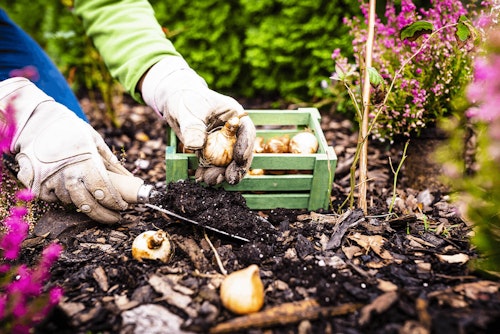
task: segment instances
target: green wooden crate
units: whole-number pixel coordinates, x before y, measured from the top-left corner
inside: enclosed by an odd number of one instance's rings
[[[278,208],[315,210],[329,208],[331,191],[337,160],[336,155],[332,147],[328,146],[320,125],[320,112],[315,108],[300,108],[296,110],[248,110],[249,115],[257,129],[257,135],[266,139],[287,134],[291,137],[295,134],[306,129],[312,130],[319,142],[318,152],[314,154],[271,154],[267,153],[255,154],[251,167],[253,169],[275,170],[284,171],[283,175],[265,175],[257,176],[247,175],[236,185],[222,184],[227,191],[240,191],[245,198],[249,208],[259,210],[273,209]],[[198,165],[198,161],[195,154],[178,153],[178,140],[173,131],[167,128],[166,169],[166,181],[169,182],[191,178]]]

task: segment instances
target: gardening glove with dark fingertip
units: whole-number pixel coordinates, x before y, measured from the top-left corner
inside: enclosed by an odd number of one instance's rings
[[[213,167],[200,167],[197,171],[197,180],[210,184],[219,184],[226,180],[232,184],[238,183],[249,169],[253,155],[253,145],[255,138],[255,127],[250,118],[246,114],[242,106],[234,99],[209,89],[206,83],[195,71],[190,68],[183,58],[176,56],[167,56],[150,68],[143,80],[141,90],[144,101],[158,113],[164,117],[186,148],[197,151],[204,147],[208,132],[223,125],[230,118],[236,116],[240,117],[240,125],[233,155],[233,160],[227,168]]]
[[[116,157],[107,146],[102,138],[89,124],[77,117],[74,113],[45,94],[26,78],[11,78],[0,83],[0,104],[5,108],[8,104],[15,114],[16,131],[11,144],[11,152],[15,154],[19,167],[18,178],[24,185],[32,190],[36,196],[48,202],[61,201],[68,204],[73,203],[80,210],[96,221],[104,223],[117,223],[120,218],[119,210],[124,210],[129,206],[110,182],[108,171],[128,176],[132,180],[136,179],[121,165]]]
[[[222,183],[225,179],[226,167],[203,167],[199,166],[195,173],[195,180],[198,182],[204,182],[208,185],[213,186]]]

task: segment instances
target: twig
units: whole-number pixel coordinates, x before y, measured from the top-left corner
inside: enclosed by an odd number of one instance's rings
[[[389,161],[391,169],[394,175],[393,186],[393,193],[391,201],[388,212],[391,213],[396,199],[397,181],[399,172],[407,156],[406,154],[407,148],[409,144],[409,139],[405,144],[405,146],[403,152],[402,158],[396,170],[394,170],[391,160],[389,156]]]
[[[328,318],[344,315],[355,312],[362,307],[362,304],[344,304],[337,306],[320,306],[316,300],[312,299],[308,299],[300,301],[287,303],[275,306],[256,313],[251,314],[234,318],[226,322],[218,324],[210,329],[209,333],[213,334],[220,333],[234,333],[253,328],[265,328],[279,325],[283,325],[296,323],[306,319],[313,320],[321,317]]]
[[[223,265],[219,255],[215,248],[208,237],[208,236],[205,230],[204,233],[204,237],[207,242],[214,253],[215,258],[220,270],[223,275],[227,275],[227,272]]]

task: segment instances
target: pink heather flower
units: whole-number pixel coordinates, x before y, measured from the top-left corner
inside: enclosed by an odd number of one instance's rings
[[[22,206],[16,206],[12,208],[9,211],[11,217],[14,217],[18,219],[23,219],[24,216],[28,213],[28,209],[26,207]]]
[[[30,326],[27,325],[17,324],[13,327],[12,334],[29,334],[31,331]]]
[[[29,65],[19,69],[15,69],[10,71],[9,76],[12,77],[24,77],[30,80],[31,81],[35,82],[39,80],[39,74],[37,68],[33,66]]]
[[[21,217],[23,216],[16,213],[23,213],[23,209],[15,210],[15,209],[20,207],[15,207],[10,210],[11,215],[4,220],[4,224],[7,230],[6,232],[0,241],[0,248],[3,249],[3,256],[8,260],[13,260],[17,258],[19,253],[22,241],[26,238],[29,226]]]
[[[477,81],[481,81],[489,79],[492,77],[491,72],[491,67],[488,63],[486,59],[480,57],[475,60],[474,65],[474,80]]]
[[[43,281],[49,278],[50,269],[53,264],[58,258],[63,248],[59,244],[53,243],[48,246],[43,250],[42,257],[36,270],[34,274],[35,279],[39,281]]]
[[[478,105],[466,111],[466,116],[489,122],[500,118],[500,111],[498,107],[500,100],[500,84],[497,79],[500,74],[500,55],[491,55],[487,60],[483,58],[477,59],[474,65],[474,80],[467,88],[466,94],[468,99],[473,103]]]
[[[333,51],[331,56],[332,60],[334,60],[340,56],[340,50],[339,48],[335,48],[337,49],[333,49],[335,50]]]
[[[56,243],[52,243],[43,250],[42,257],[42,261],[45,265],[50,266],[57,260],[59,256],[62,251],[62,246]]]
[[[14,115],[14,111],[11,104],[9,102],[5,110],[0,109],[0,153],[7,152],[10,150],[10,146],[16,129]]]
[[[16,197],[17,199],[25,202],[29,202],[34,199],[35,195],[30,189],[22,189],[18,191],[17,190]]]
[[[32,270],[27,267],[25,264],[19,266],[17,272],[16,279],[7,286],[6,290],[10,293],[14,293],[18,292],[25,296],[36,296],[40,294],[42,290],[42,283],[33,279],[33,274]]]
[[[0,294],[0,319],[3,319],[5,315],[5,310],[7,302],[7,295],[2,294],[1,296]]]
[[[480,108],[476,107],[469,107],[471,108],[467,109],[465,113],[467,117],[471,118],[475,118],[481,113]]]
[[[53,287],[49,292],[49,302],[50,306],[54,306],[58,304],[61,300],[64,292],[62,288],[60,287]]]
[[[20,318],[27,314],[26,298],[24,296],[20,295],[20,297],[18,301],[14,306],[12,312],[13,317],[16,318]]]
[[[8,272],[9,271],[11,267],[10,265],[6,263],[2,263],[1,265],[0,263],[0,274],[4,274]]]

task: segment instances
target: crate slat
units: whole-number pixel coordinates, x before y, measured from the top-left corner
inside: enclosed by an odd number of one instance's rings
[[[223,184],[224,189],[231,191],[240,191],[245,198],[250,209],[270,209],[279,208],[315,210],[320,209],[328,209],[330,202],[330,197],[337,160],[336,155],[332,147],[328,146],[320,125],[320,112],[315,108],[300,108],[296,110],[248,110],[250,116],[257,129],[257,135],[267,139],[287,134],[291,137],[297,133],[306,129],[312,131],[318,140],[319,146],[317,153],[313,154],[269,154],[265,153],[255,154],[251,169],[263,169],[268,171],[279,170],[281,175],[264,175],[258,176],[246,175],[240,183],[236,185]],[[198,160],[195,154],[177,152],[178,140],[172,130],[168,128],[167,133],[166,166],[166,181],[169,182],[191,178],[198,165]]]
[[[245,198],[247,206],[251,208],[263,210],[273,209],[277,208],[294,209],[306,208],[309,202],[309,195],[306,193],[293,193],[269,194],[263,193],[265,194],[243,194],[244,199]]]
[[[231,185],[225,184],[224,187],[226,190],[258,192],[264,189],[266,191],[308,191],[311,187],[313,179],[313,175],[297,174],[293,174],[289,175],[271,175],[251,176],[247,176],[236,185]]]

